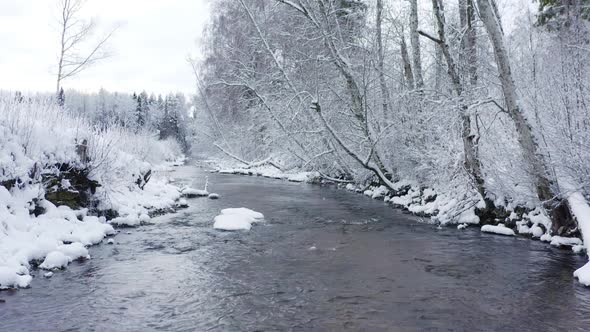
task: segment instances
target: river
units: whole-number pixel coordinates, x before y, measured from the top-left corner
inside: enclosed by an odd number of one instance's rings
[[[42,271],[33,271],[35,278],[30,289],[0,292],[0,331],[388,331],[590,331],[590,290],[575,282],[571,273],[585,263],[585,257],[529,239],[481,233],[475,227],[460,231],[453,227],[440,228],[387,206],[382,202],[329,186],[310,185],[256,177],[210,174],[198,167],[184,166],[175,169],[171,175],[180,182],[199,184],[209,175],[210,190],[221,195],[219,200],[199,198],[189,200],[190,207],[176,213],[154,218],[150,224],[135,228],[122,228],[113,245],[104,244],[90,248],[91,260],[75,262],[49,279],[42,278]],[[212,219],[223,207],[247,207],[265,214],[267,223],[253,227],[250,232],[222,232],[212,229]]]

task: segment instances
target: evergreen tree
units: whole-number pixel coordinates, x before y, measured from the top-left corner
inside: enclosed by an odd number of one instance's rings
[[[60,88],[59,92],[57,96],[57,104],[62,107],[65,105],[65,94],[63,88]]]

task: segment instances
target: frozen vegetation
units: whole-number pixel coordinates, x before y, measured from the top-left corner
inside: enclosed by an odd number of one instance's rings
[[[159,140],[147,131],[132,131],[117,125],[99,129],[84,117],[73,115],[53,102],[35,99],[27,101],[10,98],[0,99],[0,204],[0,288],[25,287],[31,283],[31,269],[37,266],[42,269],[51,270],[64,268],[74,260],[90,258],[87,247],[100,243],[104,238],[116,234],[113,225],[136,225],[149,220],[151,213],[173,209],[181,196],[179,189],[169,183],[164,174],[156,170],[157,166],[172,162],[182,156],[181,146],[172,140]]]
[[[195,148],[217,162],[220,173],[255,175],[301,182],[330,182],[425,217],[441,225],[481,225],[483,231],[526,236],[570,248],[578,254],[584,247],[578,241],[590,235],[590,209],[587,203],[590,193],[590,127],[588,107],[590,64],[586,40],[590,27],[585,8],[577,2],[543,1],[531,6],[530,1],[515,1],[503,6],[487,0],[431,1],[274,1],[271,7],[260,1],[215,0],[212,5],[214,15],[208,24],[202,63],[194,63],[198,90],[195,122],[197,137]],[[225,29],[226,20],[231,19],[234,29]]]

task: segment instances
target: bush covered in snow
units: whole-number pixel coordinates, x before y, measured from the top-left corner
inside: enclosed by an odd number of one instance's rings
[[[115,232],[104,217],[91,216],[108,210],[110,216],[119,215],[114,224],[135,224],[148,220],[150,211],[173,208],[180,197],[180,191],[157,172],[154,166],[180,158],[181,150],[177,143],[171,140],[160,141],[152,132],[133,132],[121,126],[96,127],[82,117],[74,116],[50,101],[0,98],[0,289],[12,287],[26,287],[30,282],[29,270],[31,261],[39,263],[39,267],[47,269],[62,268],[73,260],[89,256],[86,247],[101,242],[105,236]]]

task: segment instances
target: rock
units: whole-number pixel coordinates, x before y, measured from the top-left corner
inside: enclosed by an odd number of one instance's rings
[[[186,200],[187,199],[181,198],[177,201],[176,206],[179,208],[185,208],[189,206]]]
[[[100,185],[97,181],[89,179],[89,169],[81,169],[66,163],[55,165],[57,172],[56,174],[42,174],[42,180],[46,187],[45,199],[58,206],[63,205],[67,206],[73,209],[77,209],[91,206],[92,196]]]

